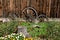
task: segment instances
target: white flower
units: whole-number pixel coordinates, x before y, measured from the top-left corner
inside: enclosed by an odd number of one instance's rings
[[[24,37],[25,39],[25,35],[21,32],[20,31],[20,36]]]
[[[18,37],[15,38],[18,39]]]
[[[21,31],[20,34],[21,37],[23,35]]]
[[[17,34],[13,33],[10,35],[12,37]]]
[[[8,39],[9,38],[12,36],[8,35]]]
[[[24,39],[25,37],[25,35],[23,34]]]
[[[19,36],[18,37],[19,39]]]
[[[4,39],[4,37],[0,37],[0,39]]]
[[[19,40],[18,37],[17,40]]]
[[[8,36],[5,36],[6,39]]]
[[[14,32],[13,35],[16,35]]]
[[[19,34],[12,33],[11,35],[8,35],[4,37],[0,37],[0,39],[4,39],[7,40],[5,39],[10,38],[16,36],[15,38],[18,40],[19,40],[20,35],[21,36],[25,38],[25,36],[22,32]],[[14,40],[15,40],[15,39],[14,38]]]

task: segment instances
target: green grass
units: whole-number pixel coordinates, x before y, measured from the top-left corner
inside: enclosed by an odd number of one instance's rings
[[[48,26],[48,22],[41,22],[37,24],[33,23],[26,22],[22,22],[21,24],[20,22],[20,25],[28,27],[27,28],[28,33],[29,32],[32,37],[41,36],[39,35],[44,35],[48,32],[46,31]],[[42,27],[39,28],[33,28],[33,25],[38,25]]]
[[[12,21],[10,22],[4,23],[0,23],[0,36],[2,36],[13,33],[18,25],[18,22],[16,21]]]
[[[11,22],[4,23],[0,23],[0,36],[4,36],[5,34],[9,34],[13,33],[16,27],[20,25],[21,26],[22,26],[26,27],[29,34],[33,37],[37,37],[44,36],[48,39],[48,38],[52,38],[54,40],[60,40],[60,22],[53,22],[55,21],[51,22],[42,22],[35,24],[36,23],[24,22],[11,21]],[[41,26],[39,27],[41,28],[32,27],[35,25]],[[18,25],[18,23],[19,23],[19,24]]]
[[[45,38],[48,38],[46,39],[51,38],[54,40],[56,39],[60,40],[59,36],[60,38],[60,22],[56,22],[52,21],[54,22],[41,22],[37,24],[34,23],[24,22],[21,23],[22,26],[26,26],[27,28],[27,30],[32,37],[36,37],[45,36]],[[39,25],[41,27],[39,28],[33,28],[33,25]]]

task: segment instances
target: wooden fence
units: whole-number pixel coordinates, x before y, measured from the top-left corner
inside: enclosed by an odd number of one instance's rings
[[[0,0],[0,15],[1,13],[4,17],[9,15],[9,13],[15,13],[20,17],[21,17],[23,9],[30,6],[31,7],[32,7],[36,10],[38,14],[44,13],[45,14],[49,17],[58,18],[60,18],[60,0]]]

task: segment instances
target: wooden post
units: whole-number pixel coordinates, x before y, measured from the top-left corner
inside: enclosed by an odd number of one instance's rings
[[[48,13],[50,14],[48,14],[50,18],[51,7],[51,0],[49,2],[49,12]]]
[[[46,15],[50,17],[50,13],[51,7],[51,0],[47,0],[47,4],[45,5],[47,5],[46,10]]]
[[[60,0],[58,0],[57,5],[58,3],[57,8],[57,17],[60,18]]]
[[[10,10],[12,11],[14,7],[13,2],[13,0],[10,0]]]
[[[45,14],[46,12],[46,0],[44,0],[43,11]]]
[[[2,14],[4,18],[4,0],[1,0],[2,10]]]

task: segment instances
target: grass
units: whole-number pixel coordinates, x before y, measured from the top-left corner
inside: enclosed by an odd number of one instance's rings
[[[37,24],[33,23],[25,22],[23,22],[19,25],[26,26],[28,30],[27,30],[32,37],[45,37],[47,40],[49,38],[53,40],[60,40],[59,36],[60,38],[60,22],[56,22],[53,21],[49,22],[41,22]],[[33,28],[33,25],[39,25],[41,27],[39,28]]]
[[[18,25],[18,22],[16,21],[12,21],[10,22],[4,23],[0,23],[0,37],[3,36],[13,33]]]
[[[0,23],[0,36],[4,36],[5,34],[9,34],[13,33],[16,27],[16,26],[20,25],[21,26],[25,26],[26,27],[28,32],[33,38],[36,37],[43,37],[41,38],[45,37],[46,39],[50,38],[54,40],[60,40],[60,22],[53,22],[55,21],[49,22],[42,22],[35,24],[36,23],[24,22],[11,21],[11,22],[4,23]],[[38,28],[39,27],[34,27],[34,25],[38,25],[40,27]]]

